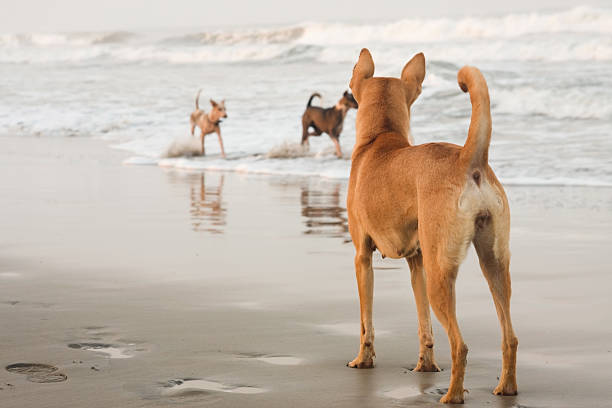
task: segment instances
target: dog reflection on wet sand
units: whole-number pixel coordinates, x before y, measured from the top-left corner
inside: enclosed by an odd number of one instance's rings
[[[207,232],[217,234],[223,233],[223,228],[226,224],[226,210],[223,205],[222,193],[225,175],[221,174],[217,185],[205,186],[205,174],[201,173],[197,184],[192,184],[190,191],[190,211],[193,230],[197,232]]]
[[[334,183],[328,188],[324,187],[316,188],[306,185],[301,185],[301,198],[302,216],[306,218],[305,224],[306,228],[303,233],[309,235],[320,235],[338,238],[343,238],[345,242],[350,241],[348,234],[348,221],[343,201],[341,198],[341,191],[342,187],[341,183]]]

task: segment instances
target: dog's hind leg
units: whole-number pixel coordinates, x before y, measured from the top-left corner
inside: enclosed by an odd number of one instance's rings
[[[309,130],[310,128],[314,129],[311,131],[306,132],[308,133],[308,136],[319,136],[324,132],[320,128],[316,126],[314,122],[310,122],[307,126],[307,128],[305,129]]]
[[[428,298],[438,319],[446,331],[449,339],[452,361],[450,384],[447,394],[439,400],[443,403],[464,403],[464,390],[463,385],[468,349],[463,340],[456,317],[455,304],[455,281],[458,268],[450,264],[444,265],[436,256],[435,252],[437,248],[434,245],[423,249],[427,279],[427,288]]]
[[[301,144],[304,145],[305,143],[308,147],[309,143],[308,141],[309,133],[309,128],[310,124],[306,118],[303,118],[302,121],[302,128],[303,128]]]
[[[349,367],[358,368],[369,368],[373,367],[375,354],[374,347],[374,332],[372,320],[373,292],[374,282],[372,264],[372,246],[367,244],[367,242],[361,242],[355,246],[357,251],[355,258],[355,263],[356,275],[360,300],[360,313],[361,317],[360,332],[360,349],[356,358],[347,364]],[[369,239],[362,239],[362,241],[369,241]]]
[[[324,132],[315,126],[311,125],[313,129],[313,131],[311,132],[309,132],[309,136],[319,136]]]
[[[412,287],[414,293],[418,316],[419,323],[419,327],[418,331],[420,343],[419,348],[419,360],[414,370],[418,372],[438,372],[440,369],[435,362],[433,348],[433,335],[430,316],[430,307],[427,295],[427,291],[424,272],[422,255],[420,254],[406,259],[410,267]]]
[[[448,391],[439,401],[443,403],[464,403],[464,390],[463,385],[468,349],[463,340],[458,324],[456,316],[455,283],[461,256],[469,243],[462,235],[456,233],[464,230],[451,231],[450,228],[464,227],[452,221],[441,224],[439,219],[440,215],[448,211],[449,207],[448,200],[441,200],[437,197],[429,197],[428,206],[423,208],[419,208],[419,238],[426,275],[426,287],[428,299],[436,316],[448,335],[452,360],[450,383]]]
[[[486,220],[477,230],[473,242],[478,255],[482,271],[488,282],[500,323],[502,332],[502,369],[498,384],[493,393],[497,395],[517,395],[516,370],[516,355],[518,344],[518,340],[513,330],[510,313],[511,281],[509,269],[510,255],[508,246],[509,236],[509,216],[505,214],[500,214]]]

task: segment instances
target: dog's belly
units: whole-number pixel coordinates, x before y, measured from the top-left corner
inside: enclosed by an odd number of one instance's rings
[[[387,257],[396,259],[415,256],[420,249],[418,237],[418,232],[417,223],[415,222],[391,228],[387,228],[379,226],[369,232],[369,234],[375,245],[383,257]]]

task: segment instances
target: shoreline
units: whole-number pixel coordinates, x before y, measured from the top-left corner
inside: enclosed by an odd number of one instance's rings
[[[180,171],[214,171],[229,172],[278,177],[318,177],[331,180],[348,181],[350,171],[350,164],[344,175],[335,174],[340,170],[339,165],[350,162],[350,153],[339,160],[331,155],[319,154],[309,154],[298,156],[276,157],[268,157],[268,153],[249,154],[245,155],[229,153],[227,159],[222,159],[217,155],[202,157],[198,156],[184,157],[153,157],[132,155],[124,160],[121,164],[131,166],[154,166],[166,169],[174,169]],[[533,177],[518,178],[512,177],[499,179],[505,187],[540,187],[545,188],[549,187],[602,188],[612,189],[612,183],[568,178],[540,179]],[[245,169],[245,163],[241,163],[234,167],[226,163],[245,158],[251,158],[253,163],[264,160],[272,166],[282,163],[292,163],[297,159],[315,159],[325,163],[332,168],[321,171],[310,170],[297,171],[280,165],[280,169],[265,168],[259,169],[255,168]],[[133,153],[120,147],[109,146],[113,149]]]

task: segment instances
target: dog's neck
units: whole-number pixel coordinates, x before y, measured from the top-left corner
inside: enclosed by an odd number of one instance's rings
[[[341,104],[339,101],[334,107],[334,108],[342,113],[343,118],[345,117],[348,111],[349,107],[347,105]]]
[[[215,124],[218,122],[220,118],[215,119],[213,115],[213,111],[210,111],[206,116],[207,119],[210,123]]]
[[[393,109],[393,115],[391,115],[383,108],[382,110],[379,104],[364,104],[359,107],[357,114],[356,125],[356,137],[355,150],[371,143],[378,137],[386,133],[392,133],[401,135],[406,140],[409,145],[415,145],[410,130],[410,109],[404,104],[396,104]]]

